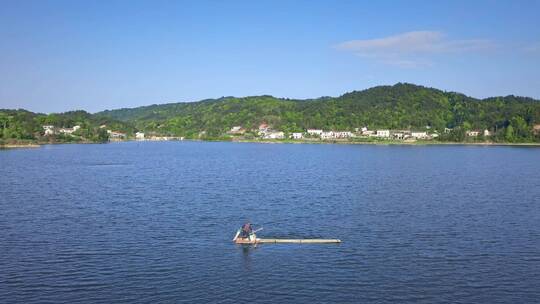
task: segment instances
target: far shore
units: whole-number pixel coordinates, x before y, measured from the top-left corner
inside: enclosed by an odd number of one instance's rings
[[[6,144],[4,145],[0,145],[0,149],[12,149],[29,148],[38,148],[42,146],[38,144]]]
[[[255,143],[280,144],[335,144],[358,145],[454,145],[477,146],[531,146],[540,147],[540,143],[507,143],[485,142],[452,142],[430,141],[334,141],[325,141],[321,140],[317,141],[295,140],[244,140],[234,140],[230,142]]]
[[[277,144],[330,144],[353,145],[393,145],[426,146],[430,145],[433,146],[437,145],[454,146],[509,146],[534,147],[540,147],[540,143],[508,143],[486,142],[452,142],[430,141],[369,141],[325,140],[279,140],[257,139],[234,139],[230,140],[222,139],[184,139],[184,141],[219,142],[246,143]],[[38,148],[44,145],[71,144],[100,144],[102,143],[86,142],[46,142],[44,143],[6,144],[0,145],[0,149],[15,149]],[[132,139],[128,139],[126,140],[115,140],[107,143],[133,142],[155,142],[153,141],[138,140]]]

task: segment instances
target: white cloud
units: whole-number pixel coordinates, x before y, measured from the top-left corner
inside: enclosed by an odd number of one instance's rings
[[[495,48],[495,44],[488,40],[482,39],[460,40],[449,40],[443,33],[436,31],[413,31],[382,38],[361,40],[356,40],[346,41],[335,46],[341,50],[352,52],[362,57],[375,59],[380,62],[387,64],[396,65],[402,67],[413,67],[428,66],[432,64],[428,60],[430,55],[446,53],[453,53],[486,50]]]

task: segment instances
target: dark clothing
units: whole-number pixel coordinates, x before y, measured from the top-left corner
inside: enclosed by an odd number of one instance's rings
[[[242,236],[245,237],[249,237],[249,235],[253,232],[252,225],[249,223],[247,223],[243,225],[242,230]]]

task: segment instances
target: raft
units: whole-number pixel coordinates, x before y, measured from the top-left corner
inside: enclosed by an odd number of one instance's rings
[[[274,243],[297,243],[301,244],[334,243],[341,243],[341,240],[337,239],[265,239],[257,238],[254,240],[250,240],[247,238],[236,238],[235,243],[238,244],[251,244]]]
[[[233,239],[236,244],[251,244],[256,245],[254,244],[273,243],[287,243],[308,244],[312,244],[335,243],[341,243],[341,239],[273,239],[257,238],[255,233],[263,229],[262,227],[258,229],[251,232],[248,237],[240,237],[242,229],[238,229]]]

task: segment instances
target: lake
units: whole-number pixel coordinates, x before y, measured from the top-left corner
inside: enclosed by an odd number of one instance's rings
[[[340,145],[185,142],[131,142],[96,145],[52,145],[30,150],[0,150],[0,299],[6,303],[246,303],[532,303],[540,300],[540,149],[522,147]],[[262,244],[255,247],[235,245],[231,241],[236,231],[247,220],[264,229],[257,236],[271,238],[340,238],[342,244]]]

